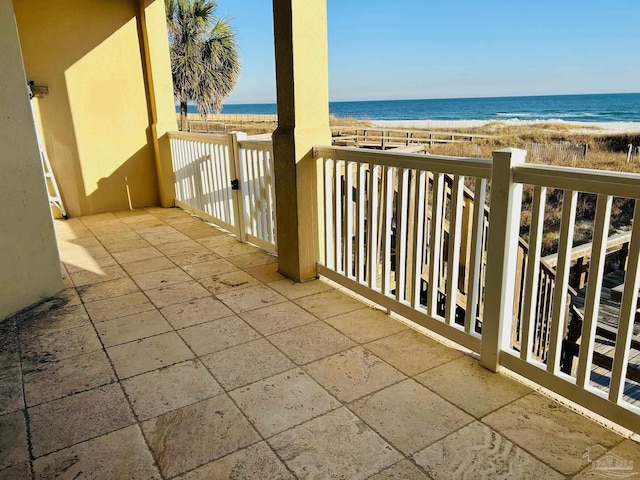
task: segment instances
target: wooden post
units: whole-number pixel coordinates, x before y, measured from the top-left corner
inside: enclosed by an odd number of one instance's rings
[[[512,167],[525,163],[526,151],[512,148],[493,151],[493,165],[492,172],[489,226],[487,248],[486,287],[480,358],[481,364],[492,371],[498,371],[500,363],[500,353],[502,349],[508,348],[511,335],[513,315],[513,303],[519,234],[519,223],[522,194],[522,185],[513,182]]]

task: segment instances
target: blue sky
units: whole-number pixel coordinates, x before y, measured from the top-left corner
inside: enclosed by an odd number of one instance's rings
[[[327,0],[329,49],[329,86],[331,101],[562,94],[640,92],[640,0],[595,1],[591,0],[484,0]],[[272,0],[218,0],[218,15],[232,17],[237,33],[243,64],[243,72],[236,89],[226,103],[275,103],[275,71],[273,47]]]

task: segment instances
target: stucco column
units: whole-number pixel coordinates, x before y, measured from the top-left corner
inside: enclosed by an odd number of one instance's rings
[[[0,253],[0,320],[11,314],[61,290],[62,286],[60,263],[37,142],[34,122],[30,108],[20,44],[11,0],[0,0],[0,80],[0,170]]]
[[[278,115],[278,126],[273,135],[277,220],[278,266],[281,273],[296,281],[310,280],[317,276],[316,263],[319,258],[319,227],[318,223],[319,191],[319,179],[318,162],[314,160],[312,150],[315,145],[330,145],[331,137],[329,126],[328,99],[328,72],[326,0],[273,0],[277,93]]]
[[[145,75],[146,89],[150,119],[149,136],[153,146],[156,164],[161,205],[165,207],[175,206],[174,177],[169,140],[166,132],[177,130],[177,125],[172,82],[170,57],[167,32],[164,0],[139,0],[139,13],[138,24],[141,40],[141,51]]]

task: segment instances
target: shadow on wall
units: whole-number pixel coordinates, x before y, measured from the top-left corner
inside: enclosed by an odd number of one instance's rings
[[[27,76],[38,84],[50,87],[50,94],[38,102],[45,144],[68,214],[75,216],[128,208],[130,195],[133,206],[157,205],[159,200],[155,161],[148,131],[150,123],[137,17],[138,2],[134,0],[123,1],[32,0],[28,2],[13,1]]]

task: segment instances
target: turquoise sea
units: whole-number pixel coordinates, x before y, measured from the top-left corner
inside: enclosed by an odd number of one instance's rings
[[[337,116],[373,120],[458,120],[523,121],[610,122],[640,122],[640,93],[626,93],[624,94],[602,94],[471,98],[401,100],[330,102],[330,113]],[[237,114],[276,114],[276,104],[228,104],[223,107],[222,113]],[[194,106],[190,106],[189,111],[197,112]]]

